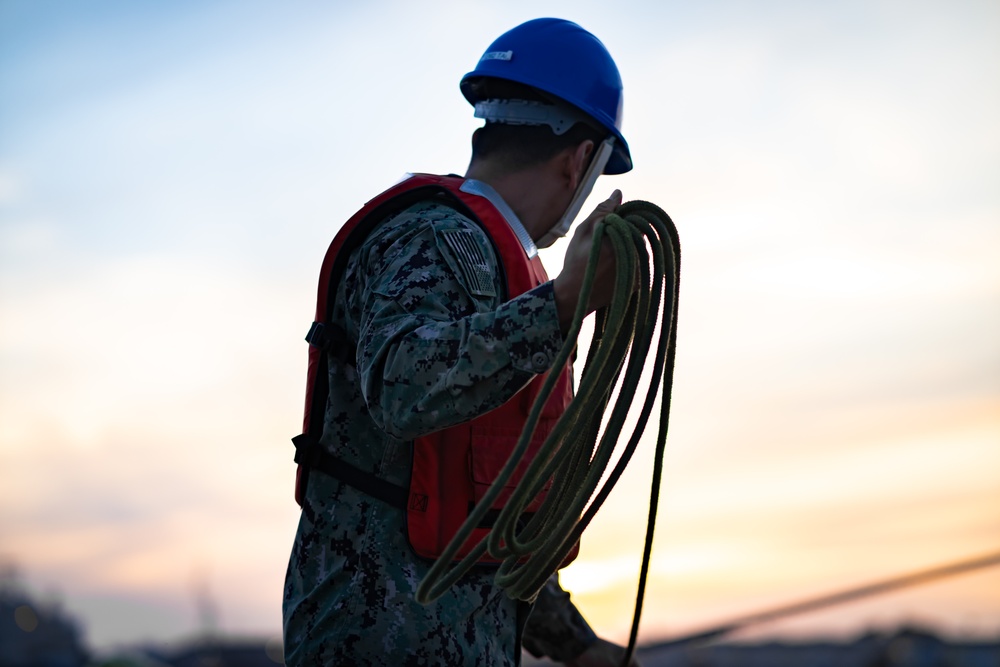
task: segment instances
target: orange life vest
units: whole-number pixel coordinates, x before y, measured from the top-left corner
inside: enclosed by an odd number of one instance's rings
[[[481,225],[493,244],[502,265],[507,300],[513,298],[549,280],[538,257],[529,258],[510,225],[487,198],[459,190],[464,180],[458,176],[414,175],[371,200],[346,223],[330,245],[320,273],[315,323],[307,338],[310,346],[303,434],[294,439],[297,451],[296,501],[303,504],[309,469],[317,469],[405,510],[408,542],[420,557],[437,558],[475,505],[482,498],[512,452],[547,374],[538,375],[503,405],[470,421],[414,439],[412,446],[412,467],[408,488],[402,489],[327,453],[319,443],[328,395],[328,355],[339,355],[353,366],[355,345],[330,318],[332,302],[349,256],[381,220],[420,201],[435,200],[456,209]],[[527,454],[510,482],[511,490],[521,478],[526,467],[572,399],[572,370],[566,365],[542,413]],[[456,557],[462,557],[488,533],[489,524],[477,529]],[[509,488],[492,507],[498,512],[510,496]],[[526,511],[536,511],[546,494],[544,489]],[[576,547],[564,563],[576,556]],[[481,562],[494,562],[488,555]]]

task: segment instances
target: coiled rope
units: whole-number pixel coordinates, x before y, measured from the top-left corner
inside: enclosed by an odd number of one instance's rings
[[[558,373],[550,372],[530,412],[524,430],[503,469],[417,588],[416,601],[426,604],[440,597],[487,552],[501,562],[494,579],[510,598],[532,601],[576,544],[631,460],[658,396],[662,392],[650,496],[647,527],[634,616],[625,665],[635,647],[653,539],[668,422],[675,351],[675,332],[678,302],[680,251],[676,229],[668,215],[655,205],[640,200],[622,204],[596,226],[590,256],[570,330],[552,368],[563,368],[573,353],[592,290],[603,239],[609,239],[616,262],[615,286],[610,304],[595,313],[595,328],[578,392],[541,447],[499,515],[491,532],[457,564],[451,561],[495,503],[526,452],[541,413],[555,385]],[[634,399],[639,396],[639,386],[650,350],[655,350],[648,387],[635,426],[613,468],[607,473]],[[540,508],[526,520],[521,520],[526,508],[551,479],[551,486]],[[601,426],[618,380],[622,382],[602,433]]]

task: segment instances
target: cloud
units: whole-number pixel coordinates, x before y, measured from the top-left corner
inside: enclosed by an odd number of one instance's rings
[[[6,475],[0,490],[1,519],[16,558],[30,565],[33,578],[56,582],[71,595],[147,596],[176,607],[193,561],[217,564],[213,582],[224,601],[221,614],[236,627],[266,629],[275,625],[274,599],[279,599],[283,564],[295,525],[291,436],[301,420],[305,351],[301,336],[312,313],[309,291],[297,294],[229,266],[204,266],[163,257],[111,261],[71,285],[58,280],[13,292],[6,300],[2,347],[0,455]],[[258,583],[251,591],[244,585],[247,579]]]

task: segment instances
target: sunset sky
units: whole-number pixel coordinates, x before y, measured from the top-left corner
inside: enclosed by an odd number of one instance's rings
[[[291,438],[300,428],[308,329],[319,265],[331,237],[356,208],[410,171],[463,173],[476,121],[457,84],[495,37],[526,19],[552,15],[574,20],[601,38],[618,63],[626,87],[623,133],[633,150],[634,172],[599,180],[591,206],[614,190],[661,205],[675,220],[684,249],[676,369],[663,492],[641,639],[649,642],[787,602],[1000,550],[1000,4],[991,0],[795,2],[788,1],[345,2],[0,0],[0,562],[16,564],[29,588],[83,620],[91,646],[190,637],[201,628],[198,599],[211,601],[216,627],[225,633],[278,635],[283,572],[296,525]],[[626,639],[645,524],[652,436],[587,534],[579,561],[563,572],[564,584],[599,634]],[[1000,567],[759,628],[758,635],[847,634],[914,621],[960,635],[1000,635]],[[559,272],[563,243],[542,254],[551,274]]]

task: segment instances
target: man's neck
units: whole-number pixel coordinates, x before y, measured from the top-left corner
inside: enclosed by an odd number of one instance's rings
[[[488,163],[478,162],[471,164],[464,177],[481,181],[492,187],[512,209],[526,229],[533,240],[538,241],[554,224],[560,214],[558,210],[558,191],[554,190],[551,175],[543,165],[511,172],[494,169]]]

